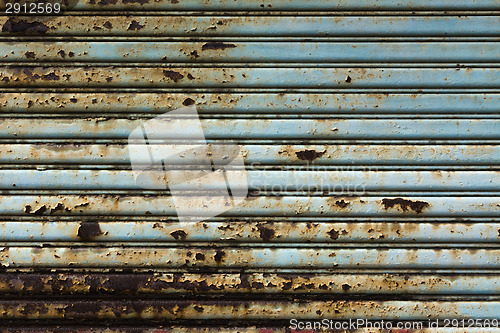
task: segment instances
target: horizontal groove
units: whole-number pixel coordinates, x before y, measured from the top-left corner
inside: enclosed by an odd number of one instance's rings
[[[445,115],[441,114],[431,114],[423,113],[419,115],[413,114],[387,113],[389,114],[375,114],[371,113],[345,114],[339,113],[335,115],[335,119],[368,119],[382,119],[386,120],[403,119],[415,119],[419,120],[436,119],[442,120],[447,119],[453,120],[460,119],[473,119],[477,120],[496,119],[500,119],[500,114],[491,114],[480,112],[482,113],[458,113]],[[209,114],[199,115],[199,119],[245,119],[249,120],[254,119],[279,119],[283,120],[290,119],[314,119],[319,120],[330,119],[333,117],[328,114],[291,114],[287,113],[265,114],[252,114],[251,110],[248,114]],[[27,113],[20,114],[18,113],[6,113],[0,114],[0,118],[9,119],[21,117],[24,118],[65,118],[69,119],[76,118],[87,118],[90,114],[77,112],[67,114],[62,109],[52,113],[34,113],[32,110]],[[99,116],[105,118],[113,118],[142,119],[148,120],[151,119],[151,113],[99,113]]]
[[[285,217],[294,216],[317,217],[416,217],[497,217],[500,211],[500,199],[496,196],[459,197],[459,193],[454,197],[410,196],[406,197],[376,196],[325,196],[311,197],[307,196],[253,197],[247,198],[235,207],[218,194],[206,196],[186,195],[182,193],[175,199],[187,201],[183,218],[187,222],[192,216],[195,221],[204,220],[213,216],[213,210],[220,209],[221,204],[227,210],[226,202],[233,208],[221,215],[227,217]],[[111,194],[95,195],[85,195],[23,195],[13,196],[5,195],[1,197],[0,215],[5,216],[49,215],[98,216],[107,215],[130,216],[154,216],[173,217],[177,215],[172,197],[157,195],[115,195]],[[344,200],[345,204],[337,205],[338,200]]]
[[[45,21],[43,17],[33,18],[29,22],[37,22],[37,25],[27,26],[22,24],[27,18],[0,17],[0,25],[2,25],[2,35],[32,35],[43,34],[43,36],[95,36],[111,38],[118,36],[170,37],[273,37],[277,38],[290,37],[303,37],[307,39],[317,37],[401,37],[409,38],[428,37],[463,37],[496,38],[500,37],[499,20],[498,16],[463,16],[456,17],[444,16],[415,17],[345,16],[334,16],[330,15],[326,16],[227,16],[223,15],[213,16],[134,16],[130,17],[118,16],[58,16]]]
[[[390,191],[364,191],[357,188],[344,188],[340,187],[336,189],[332,187],[330,190],[325,189],[321,190],[313,188],[306,190],[295,191],[251,190],[246,197],[251,200],[268,197],[272,199],[295,198],[302,200],[306,198],[345,198],[349,198],[362,196],[367,198],[380,197],[414,197],[416,201],[418,197],[437,198],[454,198],[458,196],[465,198],[472,197],[495,197],[499,196],[499,191],[465,191],[461,190],[451,191],[400,191],[396,190]],[[37,189],[33,190],[1,190],[0,195],[13,197],[18,196],[38,196],[57,195],[61,196],[65,195],[76,196],[108,196],[115,197],[133,196],[156,197],[161,196],[167,198],[171,198],[172,194],[169,190],[136,189],[120,190],[101,189],[93,190],[92,189],[72,190],[46,190]],[[191,190],[180,192],[184,195],[192,197],[197,196],[206,198],[211,197],[217,197],[221,192],[214,191]]]
[[[115,89],[152,88],[167,88],[174,89],[183,88],[182,93],[189,89],[192,94],[198,89],[208,90],[225,89],[258,89],[289,90],[313,89],[313,92],[318,92],[322,89],[338,90],[361,89],[380,90],[385,89],[400,90],[409,89],[461,89],[470,88],[481,93],[487,93],[482,89],[496,89],[500,88],[497,78],[500,72],[499,68],[460,68],[456,69],[446,68],[439,69],[425,68],[344,68],[340,69],[330,68],[199,68],[171,67],[167,68],[129,67],[118,68],[108,67],[40,67],[6,66],[0,68],[0,88],[57,88],[62,89],[87,88],[106,88],[106,92]]]
[[[63,68],[80,67],[112,68],[116,69],[133,67],[150,68],[159,68],[170,69],[171,67],[180,68],[322,68],[327,69],[332,68],[380,68],[384,69],[389,68],[418,69],[447,69],[452,68],[456,70],[477,68],[481,69],[500,68],[500,63],[493,63],[489,62],[475,63],[464,62],[456,63],[417,63],[413,62],[385,63],[350,62],[334,63],[325,63],[321,62],[309,63],[291,62],[285,63],[281,62],[251,63],[204,62],[192,63],[160,62],[88,62],[76,61],[63,63],[55,61],[36,62],[36,61],[21,62],[17,61],[8,61],[0,63],[6,67],[21,67],[25,68],[48,67],[59,67]],[[424,92],[433,92],[426,89],[414,89],[421,93]],[[396,91],[406,92],[410,90],[396,89]],[[453,93],[454,89],[447,89],[446,92]],[[445,88],[435,88],[437,92],[441,91]],[[481,91],[477,92],[472,89],[471,93],[481,93]],[[488,87],[483,89],[488,92]],[[375,89],[382,91],[383,89]]]
[[[392,250],[401,249],[413,251],[420,250],[429,250],[438,251],[451,249],[464,251],[471,250],[478,250],[478,245],[476,242],[454,243],[445,242],[441,243],[391,243],[377,240],[362,244],[358,242],[342,242],[316,243],[312,242],[306,243],[279,243],[267,241],[265,242],[245,242],[241,243],[231,240],[220,240],[216,242],[186,242],[178,241],[169,243],[167,242],[156,242],[132,241],[124,243],[120,242],[95,241],[89,240],[83,241],[62,242],[56,242],[48,241],[43,243],[26,241],[0,242],[0,248],[13,248],[22,247],[52,249],[69,248],[87,250],[97,249],[99,251],[104,251],[108,249],[112,251],[117,248],[124,249],[138,248],[149,249],[161,249],[166,250],[179,247],[184,248],[208,249],[219,248],[247,249],[250,248],[258,250],[260,249],[273,250],[281,249],[312,250],[316,249],[333,250],[378,250],[382,251],[390,249]],[[486,242],[480,243],[480,249],[487,250],[495,250],[500,249],[496,242]],[[210,266],[203,266],[201,267],[194,267],[194,271],[201,271],[206,268],[211,272],[215,270]],[[235,267],[241,270],[241,267]]]
[[[17,93],[7,92],[0,93],[2,116],[13,114],[20,116],[35,115],[43,118],[43,114],[62,115],[79,118],[75,113],[83,113],[88,116],[110,113],[127,115],[134,114],[146,117],[165,113],[167,110],[177,108],[190,99],[194,101],[200,116],[231,115],[246,116],[253,115],[266,117],[271,116],[279,117],[287,115],[302,116],[313,115],[329,117],[333,115],[337,117],[352,115],[359,117],[363,114],[375,116],[384,115],[423,117],[427,115],[485,117],[490,115],[499,116],[500,93],[421,93],[379,93],[375,92],[341,93],[308,93],[294,92],[261,94],[255,93],[229,93],[225,92],[215,93],[178,92],[170,93],[139,93],[119,94],[110,92],[66,93],[48,92],[44,93],[28,92]]]
[[[104,323],[100,321],[95,321],[93,325],[89,322],[76,322],[73,320],[68,321],[42,322],[30,326],[28,323],[15,321],[2,321],[6,328],[5,333],[18,332],[31,332],[34,330],[44,332],[72,332],[76,330],[82,330],[90,332],[122,333],[126,332],[149,333],[157,333],[160,326],[163,329],[168,329],[168,333],[182,333],[186,332],[199,333],[219,333],[222,329],[226,330],[230,328],[239,333],[262,333],[263,329],[267,333],[282,333],[284,328],[290,324],[286,321],[282,322],[260,320],[248,322],[234,321],[226,319],[223,324],[219,321],[211,322],[206,320],[198,323],[192,320],[184,323],[178,323],[170,322],[171,325],[167,326],[160,322],[141,323],[136,321],[133,325],[128,325],[121,321],[113,323],[108,318]],[[449,328],[437,327],[435,328],[425,328],[419,329],[419,332],[428,333],[463,333],[465,330],[458,328]],[[466,332],[475,333],[497,333],[500,331],[495,328],[469,328]],[[359,332],[370,333],[369,329],[360,329],[355,332]],[[391,333],[391,330],[381,330],[377,332],[386,333]],[[410,327],[416,327],[414,322],[409,322]],[[392,327],[396,327],[395,323]]]
[[[500,217],[433,217],[430,221],[428,217],[409,216],[366,217],[304,217],[296,216],[284,217],[276,216],[270,221],[269,217],[223,217],[217,216],[205,220],[205,223],[222,223],[239,222],[251,224],[252,223],[267,223],[271,222],[278,223],[324,223],[405,223],[442,223],[446,224],[463,223],[474,224],[489,223],[493,225],[500,222]],[[97,218],[93,216],[67,216],[35,215],[30,215],[26,216],[6,215],[1,218],[0,223],[23,222],[55,222],[66,223],[70,222],[75,223],[79,223],[88,221],[93,222],[115,223],[116,222],[135,222],[170,223],[174,224],[179,222],[177,217],[157,216],[136,216],[102,215]]]
[[[431,145],[441,146],[444,145],[456,145],[473,146],[477,144],[477,140],[472,139],[458,140],[413,139],[407,140],[402,139],[396,140],[387,139],[385,140],[376,140],[372,139],[366,140],[353,139],[349,140],[335,140],[335,144],[342,145],[393,145],[397,146],[412,145],[420,146]],[[331,145],[333,140],[318,139],[274,140],[267,139],[251,140],[234,140],[207,140],[207,143],[214,144],[258,145],[294,145],[298,144],[303,145]],[[5,144],[20,144],[24,145],[33,144],[48,144],[63,145],[68,143],[68,139],[40,139],[32,138],[24,139],[0,139],[0,143]],[[123,139],[109,139],[96,138],[92,139],[72,139],[70,144],[91,145],[127,145],[127,140]],[[500,145],[500,140],[488,140],[484,139],[480,141],[482,145]]]
[[[2,62],[47,62],[51,61],[70,62],[78,61],[89,62],[172,62],[172,58],[181,63],[200,62],[228,62],[232,63],[245,62],[301,62],[318,63],[369,62],[375,63],[386,62],[452,63],[471,62],[498,62],[499,42],[451,42],[447,43],[435,42],[412,43],[408,42],[381,42],[377,43],[357,42],[348,43],[322,42],[303,42],[299,43],[281,42],[236,42],[232,43],[216,42],[192,42],[158,42],[153,49],[148,42],[55,42],[48,46],[41,42],[18,42],[14,43],[4,42],[0,43],[0,56]]]
[[[410,171],[431,171],[458,172],[462,171],[467,172],[476,172],[485,171],[496,172],[500,171],[500,166],[490,165],[481,166],[473,165],[409,165],[397,164],[391,165],[369,164],[353,165],[349,164],[309,165],[304,165],[293,164],[285,166],[269,165],[246,166],[246,170],[286,171],[336,171],[340,170],[353,171],[359,171],[374,170],[387,172]],[[118,170],[123,171],[132,169],[131,164],[71,164],[67,163],[53,164],[47,164],[41,163],[36,165],[18,164],[0,164],[0,170],[35,170],[39,171],[52,170]],[[20,193],[29,192],[29,190],[15,190],[12,192]],[[6,194],[10,190],[3,190],[2,193]],[[467,193],[476,193],[472,190]],[[48,191],[37,191],[40,193]],[[446,192],[435,192],[438,193],[448,193]],[[192,169],[197,169],[193,165]]]
[[[389,171],[367,170],[362,171],[344,170],[248,170],[245,176],[248,183],[232,186],[231,191],[267,191],[275,193],[301,191],[308,193],[329,191],[350,192],[414,192],[472,192],[500,192],[500,171]],[[0,190],[63,190],[141,190],[145,187],[137,182],[137,171],[121,170],[0,170]],[[174,169],[166,166],[166,170],[154,171],[143,171],[140,177],[144,177],[165,190],[169,187],[165,177],[179,180],[175,187],[176,191],[182,190],[188,191],[194,188],[198,191],[225,191],[228,185],[218,179],[204,177],[209,166],[194,169],[184,165],[174,165]],[[227,177],[242,177],[242,169],[225,168]],[[150,161],[134,159],[135,163],[150,163]],[[203,158],[193,162],[203,163]],[[212,161],[218,165],[224,162],[220,161]],[[183,184],[182,180],[192,180]]]
[[[271,120],[255,119],[200,119],[206,140],[228,140],[225,142],[244,140],[264,140],[277,140],[281,141],[292,140],[297,144],[297,140],[329,140],[335,140],[337,144],[341,144],[342,140],[370,140],[389,140],[385,144],[392,140],[425,140],[429,143],[433,140],[453,140],[458,144],[458,140],[500,140],[500,119],[457,119],[456,121],[428,119],[422,120],[398,119],[391,121],[371,119],[327,119],[323,120],[303,119]],[[7,140],[33,139],[86,140],[100,139],[109,140],[127,140],[133,130],[144,124],[142,119],[111,119],[99,117],[89,117],[84,119],[50,118],[24,118],[6,119],[0,122],[0,139]],[[158,140],[148,140],[149,145],[169,144],[183,145],[196,143],[193,139],[191,132],[185,130],[185,121],[181,119],[171,119],[167,132],[162,121],[154,120],[149,123],[152,129],[160,126]],[[489,141],[480,141],[488,145]]]
[[[348,16],[362,17],[381,16],[404,16],[408,17],[431,16],[443,17],[454,16],[495,16],[500,14],[498,8],[483,9],[471,8],[467,10],[462,9],[446,10],[375,10],[314,10],[304,9],[299,11],[291,9],[275,10],[269,10],[269,7],[264,10],[198,10],[194,9],[190,10],[135,9],[131,8],[128,9],[116,10],[112,7],[106,8],[93,8],[75,10],[71,9],[67,9],[57,15],[57,17],[66,16],[150,16],[194,16],[198,17],[211,16],[225,16],[229,17],[250,16],[291,16],[295,17],[306,16],[337,16],[341,17]],[[36,18],[53,18],[56,16],[44,14],[33,14],[29,17]],[[4,13],[0,13],[0,17],[5,16],[9,16]],[[0,5],[1,10],[6,8]]]
[[[28,88],[21,87],[13,88],[9,88],[5,87],[0,90],[4,93],[33,93],[37,94],[46,93],[59,94],[82,93],[95,94],[93,93],[127,94],[125,93],[142,94],[148,93],[163,94],[167,93],[174,94],[184,93],[193,94],[215,94],[219,93],[238,94],[244,94],[248,93],[262,96],[266,94],[329,94],[354,94],[358,93],[363,94],[371,93],[378,94],[434,94],[438,95],[447,94],[496,94],[500,93],[499,89],[492,88],[472,89],[448,89],[444,88],[430,89],[385,89],[381,88],[371,89],[350,89],[346,88],[338,89],[325,89],[297,88],[293,89],[289,88],[259,88],[255,89],[249,88],[213,88],[209,89],[197,88],[189,88],[188,93],[185,88],[177,88],[173,87],[169,88],[119,88],[115,87],[107,88],[102,88],[96,87],[91,89],[87,88],[42,88],[44,87]]]
[[[236,142],[239,146],[239,150],[247,167],[253,169],[278,167],[284,170],[296,166],[297,171],[300,167],[310,170],[331,166],[354,171],[355,166],[399,167],[403,169],[415,167],[434,169],[444,169],[452,167],[477,168],[497,168],[500,164],[500,145],[492,145],[472,143],[468,145],[440,145],[429,142],[419,145],[400,144],[395,147],[394,142],[355,144],[357,143],[331,145],[297,144],[284,145],[276,144],[244,144]],[[3,144],[0,148],[0,163],[4,169],[11,165],[16,165],[20,168],[36,168],[49,164],[63,168],[72,165],[83,168],[87,165],[120,165],[115,168],[130,168],[129,150],[126,142],[119,144],[102,144],[66,142],[62,141],[58,143],[47,143]],[[171,157],[172,164],[182,162],[177,158]],[[217,141],[212,141],[213,146],[217,147]]]
[[[106,221],[98,217],[91,221],[76,218],[72,221],[57,220],[52,222],[16,221],[0,221],[0,243],[7,242],[13,246],[15,242],[43,242],[45,247],[47,242],[92,242],[87,246],[113,246],[102,242],[122,242],[128,246],[134,246],[135,242],[155,243],[175,243],[184,247],[189,242],[228,242],[234,245],[241,243],[261,243],[278,246],[317,246],[312,243],[319,243],[323,246],[341,244],[347,246],[367,246],[371,244],[379,246],[396,246],[400,244],[417,247],[432,245],[447,246],[450,242],[454,246],[470,246],[474,244],[484,246],[485,242],[494,245],[499,241],[500,223],[496,222],[452,223],[424,220],[420,222],[358,222],[354,221],[334,222],[317,221],[299,222],[287,222],[271,219],[263,221],[249,221],[234,219],[225,221],[196,223],[169,221]],[[342,205],[344,199],[337,199],[337,205]]]
[[[0,254],[3,267],[16,268],[133,268],[137,267],[148,268],[167,268],[218,269],[223,267],[233,269],[366,269],[444,269],[458,269],[475,271],[477,269],[490,269],[498,270],[500,266],[500,249],[496,248],[379,248],[331,248],[269,247],[265,248],[255,247],[216,247],[211,248],[201,247],[127,247],[18,247],[10,246],[3,248]]]
[[[49,274],[4,273],[0,275],[0,295],[45,295],[81,295],[116,294],[124,296],[129,295],[160,295],[177,294],[183,292],[190,295],[221,294],[226,295],[248,293],[285,294],[308,294],[312,293],[335,294],[346,296],[360,294],[368,296],[381,295],[404,295],[410,292],[413,296],[422,295],[436,295],[461,296],[478,294],[483,295],[498,295],[499,289],[495,275],[476,275],[464,276],[460,275],[376,274],[311,274],[241,273],[237,274],[155,273],[118,274],[114,273],[60,274],[55,273]]]

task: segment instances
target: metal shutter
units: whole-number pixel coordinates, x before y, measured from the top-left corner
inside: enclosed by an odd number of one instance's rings
[[[0,148],[1,326],[3,331],[34,330],[155,331],[158,327],[173,332],[292,332],[289,320],[358,319],[423,322],[438,319],[500,319],[499,284],[500,186],[499,49],[500,25],[498,1],[288,0],[257,1],[127,0],[85,0],[74,4],[63,16],[43,17],[2,16],[0,51]],[[168,192],[139,189],[134,182],[126,145],[129,132],[147,119],[194,102],[198,108],[208,141],[240,144],[252,183],[247,201],[223,215],[201,223],[177,222]]]

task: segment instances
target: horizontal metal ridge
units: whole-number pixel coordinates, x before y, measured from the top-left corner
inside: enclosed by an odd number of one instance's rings
[[[137,242],[179,243],[192,242],[209,242],[258,243],[294,244],[301,243],[305,246],[310,243],[318,243],[333,244],[340,243],[379,244],[384,243],[388,246],[404,243],[413,244],[476,243],[482,246],[486,243],[498,243],[500,236],[500,222],[472,223],[456,222],[452,223],[440,222],[428,218],[419,222],[363,222],[355,221],[331,222],[311,220],[307,222],[291,221],[286,222],[272,219],[265,221],[246,221],[242,219],[233,219],[226,221],[197,223],[168,221],[108,221],[98,217],[90,220],[76,218],[72,221],[57,220],[52,222],[16,221],[0,221],[0,242],[96,242],[93,246],[99,246],[100,242],[125,242],[132,246]],[[338,205],[342,205],[345,201],[339,198]]]
[[[204,129],[205,138],[209,140],[500,140],[500,119],[458,119],[454,121],[434,119],[415,120],[409,119],[396,119],[392,120],[376,119],[271,119],[202,119],[201,123]],[[95,117],[66,119],[42,118],[37,119],[31,118],[3,119],[0,123],[0,139],[111,139],[115,140],[122,139],[126,140],[135,128],[144,123],[144,119],[114,119]],[[171,144],[186,144],[185,140],[190,140],[187,144],[193,144],[191,131],[183,124],[182,119],[172,119],[169,123],[168,137],[162,137],[163,141],[149,140],[148,144],[164,144],[166,139]]]
[[[500,191],[500,171],[382,171],[374,170],[356,171],[339,169],[327,171],[321,170],[250,170],[247,174],[248,184],[236,185],[230,189],[234,190],[267,191],[278,193],[290,191],[319,192],[324,191],[357,192],[361,193],[373,191],[389,192],[434,191]],[[0,170],[0,190],[8,189],[21,190],[140,190],[144,188],[136,183],[134,172],[129,170]],[[179,171],[169,170],[171,176],[180,179],[187,179],[194,178],[187,184],[177,184],[176,190],[188,190],[194,187],[201,191],[220,191],[228,188],[225,182],[221,184],[219,180],[198,178],[206,174],[197,169],[191,170],[182,167]],[[155,172],[144,171],[142,177],[148,177],[161,183],[166,181],[163,172]],[[241,176],[241,169],[232,170],[226,169],[227,177]],[[135,159],[135,163],[142,162]],[[203,163],[201,158],[198,162]]]
[[[494,276],[488,275],[478,275],[466,276],[454,275],[378,274],[358,274],[354,276],[346,274],[279,274],[271,273],[211,274],[179,273],[119,274],[44,274],[2,273],[0,277],[0,294],[48,294],[56,292],[58,294],[97,294],[101,293],[140,294],[198,293],[203,294],[231,293],[284,293],[288,294],[319,293],[341,294],[345,295],[358,294],[374,295],[379,294],[402,294],[410,292],[419,295],[431,294],[450,295],[498,294],[499,287]]]
[[[409,293],[416,295],[483,295],[496,295],[500,290],[496,277],[492,275],[431,274],[427,275],[409,274],[317,274],[235,273],[218,274],[212,273],[153,273],[117,273],[44,273],[0,273],[0,295],[7,295],[42,295],[93,294],[119,294],[123,297],[141,294],[234,294],[244,293],[289,294],[307,294],[311,293],[351,295],[401,295]]]
[[[122,36],[203,37],[238,37],[242,36],[255,37],[304,37],[308,38],[334,36],[344,37],[375,36],[403,36],[407,38],[422,36],[452,37],[457,36],[500,37],[500,20],[498,16],[430,16],[424,17],[368,16],[278,16],[172,16],[168,14],[164,16],[59,16],[45,22],[40,22],[35,18],[29,21],[38,23],[27,26],[22,23],[27,18],[0,17],[2,29],[1,37],[10,34],[24,36],[29,35],[58,36]]]
[[[4,92],[0,93],[2,113],[36,114],[47,113],[72,115],[72,113],[84,112],[88,115],[109,113],[140,114],[147,116],[164,113],[169,109],[174,109],[185,103],[194,102],[200,115],[230,114],[241,115],[255,114],[264,116],[273,115],[278,117],[286,114],[301,115],[313,114],[326,116],[348,114],[362,114],[424,115],[432,114],[443,115],[447,114],[454,115],[468,114],[481,116],[489,114],[499,115],[500,93],[445,93],[441,94],[416,92],[412,94],[402,93],[295,93],[290,92],[261,94],[251,93],[178,93],[116,93],[112,92],[76,93],[36,93],[32,92],[16,93]]]
[[[500,74],[500,68],[446,68],[442,69],[428,68],[232,68],[136,67],[40,67],[6,66],[0,68],[0,88],[23,88],[27,87],[50,88],[104,88],[108,89],[157,88],[183,88],[182,93],[186,93],[186,88],[195,89],[275,89],[313,89],[315,93],[320,89],[396,89],[400,91],[404,89],[500,89],[500,84],[497,79]]]
[[[418,217],[498,217],[500,210],[500,199],[496,196],[455,197],[434,197],[430,196],[392,197],[360,196],[356,197],[342,196],[313,197],[305,196],[280,196],[250,197],[222,215],[229,217],[291,217],[295,216],[314,217],[394,217],[399,216]],[[177,216],[172,197],[155,195],[119,195],[106,194],[102,195],[21,195],[17,196],[5,195],[0,196],[0,215],[10,216],[15,215],[74,215],[100,216],[106,215],[129,216],[133,215],[140,216],[145,215],[170,217]],[[183,198],[189,198],[190,207],[186,207],[186,212],[194,216],[204,216],[211,212],[205,212],[200,203],[220,205],[221,198],[216,196],[197,196],[191,195]]]
[[[39,319],[95,319],[120,319],[124,320],[151,319],[214,319],[227,320],[227,314],[237,312],[239,320],[262,319],[287,320],[291,318],[312,319],[355,319],[360,317],[373,320],[382,318],[387,319],[412,320],[420,319],[426,321],[430,316],[434,319],[465,318],[497,319],[500,311],[500,301],[464,301],[460,302],[440,301],[346,301],[331,300],[323,301],[299,300],[290,301],[240,300],[215,300],[211,301],[195,300],[144,300],[53,300],[47,303],[35,300],[5,300],[0,304],[1,318],[6,319],[29,319],[35,317]]]
[[[163,0],[153,1],[149,0],[132,2],[128,1],[123,1],[98,2],[94,0],[85,0],[77,3],[71,10],[165,10],[228,11],[275,11],[279,10],[312,11],[318,10],[333,11],[360,10],[366,11],[383,10],[398,10],[413,11],[422,10],[435,11],[440,10],[444,11],[453,10],[499,10],[498,2],[494,0],[458,0],[454,1],[438,2],[430,0],[421,0],[417,3],[410,0],[380,0],[375,2],[370,0],[344,0],[333,2],[327,2],[319,0],[313,0],[305,2],[298,0],[289,1],[285,0],[270,0],[265,3],[259,2],[251,2],[243,0],[230,1],[220,0],[213,0],[201,2],[194,0],[172,2],[169,0]]]
[[[302,145],[294,144],[290,145],[268,144],[262,145],[240,144],[239,148],[245,164],[249,167],[256,168],[268,166],[278,166],[284,170],[294,166],[301,167],[309,167],[309,170],[315,170],[316,166],[324,167],[331,166],[346,166],[343,170],[355,171],[354,166],[398,166],[404,169],[413,166],[428,166],[432,168],[451,166],[467,166],[471,168],[479,166],[487,166],[494,167],[500,165],[500,146],[480,144],[468,145],[438,145],[430,143],[421,145],[366,144],[358,144],[354,143],[349,145],[342,144],[332,145]],[[0,164],[26,166],[30,165],[34,168],[43,164],[63,164],[58,167],[69,167],[69,165],[108,165],[119,164],[123,167],[130,164],[129,151],[126,144],[83,144],[64,142],[60,143],[18,144],[1,144],[0,149]],[[171,163],[181,163],[180,158],[170,157]],[[215,155],[214,161],[220,162]]]
[[[326,62],[337,63],[348,62],[420,62],[424,63],[441,62],[445,63],[470,62],[497,62],[499,58],[500,43],[490,42],[430,42],[418,43],[396,42],[375,43],[357,42],[350,43],[312,42],[291,43],[287,42],[236,42],[232,43],[214,42],[164,42],[152,44],[145,42],[120,42],[116,43],[102,42],[54,42],[49,45],[39,42],[0,42],[0,61],[40,62],[49,61],[72,62],[76,61],[97,62],[221,62]]]
[[[464,269],[473,271],[477,269],[500,269],[500,249],[478,248],[467,249],[391,248],[355,248],[351,249],[341,248],[333,248],[271,247],[267,248],[249,247],[218,247],[212,247],[108,247],[20,247],[16,246],[4,247],[0,252],[0,257],[3,267],[16,268],[56,268],[60,267],[81,268],[129,268],[138,267],[161,268],[215,268],[248,269],[254,268],[267,269],[309,269],[331,268],[336,269],[428,269]]]

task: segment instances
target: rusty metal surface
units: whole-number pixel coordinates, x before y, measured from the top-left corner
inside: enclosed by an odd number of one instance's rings
[[[133,244],[139,242],[172,243],[193,242],[210,242],[225,241],[233,243],[252,243],[271,242],[275,244],[327,243],[333,245],[340,243],[357,243],[357,245],[378,244],[402,244],[414,242],[428,244],[439,242],[444,244],[471,243],[489,243],[493,245],[499,241],[500,223],[487,219],[466,222],[468,223],[436,221],[429,223],[416,220],[404,222],[377,221],[353,220],[346,222],[321,220],[310,218],[294,221],[279,219],[252,219],[237,218],[227,221],[208,221],[202,224],[176,222],[173,218],[160,221],[123,221],[115,217],[110,221],[93,217],[81,218],[81,222],[60,220],[46,221],[47,217],[38,214],[38,218],[42,217],[45,221],[25,220],[21,222],[7,221],[0,221],[0,243],[6,246],[10,242],[22,242],[28,240],[32,242],[77,242],[81,241],[104,242],[127,242]],[[337,205],[342,205],[344,201],[340,198]]]
[[[240,36],[249,37],[281,36],[306,37],[321,37],[336,36],[340,37],[377,36],[411,36],[420,37],[424,36],[471,37],[498,37],[498,32],[494,27],[500,23],[498,16],[467,16],[417,17],[410,20],[406,17],[336,16],[253,16],[203,16],[199,17],[187,16],[153,16],[136,16],[128,18],[117,16],[64,16],[55,18],[47,22],[39,22],[35,30],[28,23],[38,22],[36,18],[14,18],[0,17],[0,25],[4,34],[11,33],[15,35],[20,33],[49,36],[106,36],[111,34],[118,36],[177,36],[236,37]]]
[[[290,318],[339,320],[357,318],[415,321],[442,318],[500,319],[498,272],[500,268],[500,162],[499,71],[500,3],[496,0],[419,1],[365,0],[322,1],[271,0],[267,1],[82,0],[61,17],[0,17],[0,295],[0,331],[80,331],[113,332],[233,332],[252,333],[289,332],[285,328]],[[239,143],[249,177],[249,195],[237,208],[203,222],[178,222],[169,189],[144,191],[134,181],[126,141],[133,128],[165,111],[196,104],[208,143]],[[498,332],[498,329],[431,329],[414,330],[425,332]],[[181,140],[191,135],[181,124],[169,134]],[[198,212],[202,196],[189,196],[191,212]],[[207,182],[198,184],[210,194],[218,185]]]
[[[337,273],[325,274],[297,273],[293,274],[281,273],[176,273],[138,273],[119,273],[81,274],[71,273],[6,273],[0,276],[0,294],[5,295],[45,295],[56,294],[88,295],[116,293],[122,296],[129,294],[170,294],[183,293],[191,295],[204,294],[243,294],[247,293],[262,294],[328,294],[351,295],[365,294],[370,295],[404,295],[410,293],[414,295],[439,294],[448,295],[471,295],[487,292],[493,294],[498,292],[500,288],[496,277],[492,275],[482,275],[468,276],[460,274],[422,275],[412,273],[404,274],[341,274]]]

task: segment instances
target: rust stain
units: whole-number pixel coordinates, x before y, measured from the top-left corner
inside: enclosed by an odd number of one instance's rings
[[[175,82],[184,78],[184,77],[185,76],[178,72],[170,70],[163,70],[163,72],[164,76],[174,81]]]
[[[195,101],[194,100],[190,98],[186,98],[183,102],[182,104],[185,106],[187,106],[194,105],[195,103]]]
[[[339,235],[339,232],[337,230],[333,229],[332,229],[328,232],[327,233],[330,237],[330,238],[334,240],[338,239]]]
[[[345,201],[343,199],[341,200],[335,202],[335,203],[338,207],[342,208],[346,208],[350,203]]]
[[[265,227],[261,225],[257,225],[258,231],[259,229],[260,238],[261,238],[265,241],[267,241],[274,237],[275,235],[275,230],[270,228]]]
[[[49,27],[42,23],[37,21],[29,22],[25,20],[19,20],[11,16],[4,24],[2,28],[2,32],[11,33],[35,33],[42,34],[46,33],[49,29]]]
[[[103,232],[101,231],[99,223],[96,221],[85,221],[80,223],[80,227],[79,227],[77,235],[81,240],[85,241],[89,241],[103,234]]]
[[[35,57],[35,53],[30,51],[28,51],[25,53],[25,57],[29,59],[34,59]]]
[[[408,211],[410,209],[416,212],[417,214],[422,213],[423,209],[424,209],[430,206],[429,203],[422,201],[413,201],[401,198],[389,199],[385,198],[381,200],[384,207],[384,209],[388,210],[389,209],[399,205],[399,206],[402,210],[404,212]]]
[[[170,235],[176,240],[185,240],[187,236],[187,233],[183,230],[177,230],[170,233]]]
[[[203,45],[202,48],[203,51],[208,50],[223,50],[227,48],[234,48],[237,46],[234,44],[232,44],[220,42],[208,42]]]
[[[149,0],[122,0],[122,3],[125,4],[132,3],[141,4],[141,5],[149,3]],[[116,4],[116,1],[114,0],[112,1],[115,1]]]
[[[310,150],[306,149],[301,151],[295,152],[295,153],[298,158],[302,160],[312,161],[320,157],[327,152],[326,151],[326,150],[322,152],[318,152],[315,150]]]
[[[222,250],[218,249],[217,251],[216,249],[216,253],[214,257],[214,258],[217,263],[221,263],[223,259],[224,255],[225,257],[225,252]]]
[[[127,30],[137,30],[137,31],[142,29],[143,27],[144,29],[144,25],[139,24],[136,20],[133,20],[129,26]]]

